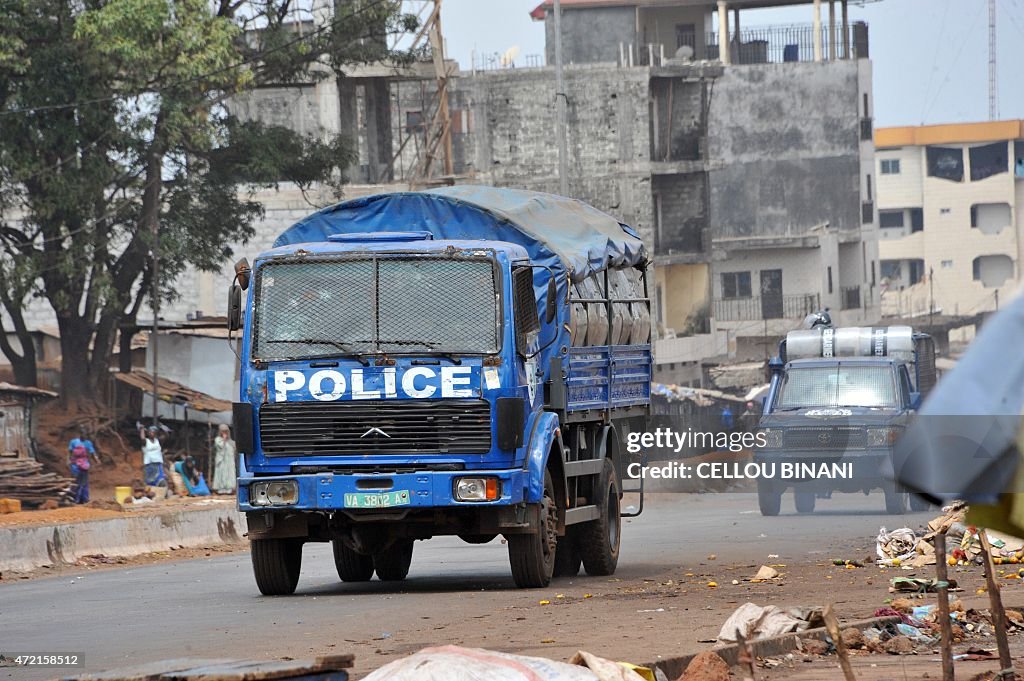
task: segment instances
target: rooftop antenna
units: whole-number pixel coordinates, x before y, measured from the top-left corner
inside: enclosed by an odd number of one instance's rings
[[[989,58],[988,71],[989,81],[988,85],[989,97],[989,120],[997,120],[999,116],[998,105],[997,53],[997,43],[996,0],[989,0],[988,5],[989,31]]]

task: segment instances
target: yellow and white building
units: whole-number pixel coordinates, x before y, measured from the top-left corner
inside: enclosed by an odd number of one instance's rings
[[[879,251],[883,315],[909,317],[931,313],[960,316],[993,310],[1019,290],[1024,252],[1024,221],[1017,207],[1024,208],[1024,119],[988,122],[875,129],[877,191],[879,214]]]

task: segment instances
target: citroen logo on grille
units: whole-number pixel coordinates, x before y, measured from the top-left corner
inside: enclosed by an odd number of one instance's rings
[[[382,436],[388,438],[392,438],[386,432],[377,427],[372,427],[369,429],[360,436],[360,438],[364,438],[371,435],[377,435]]]

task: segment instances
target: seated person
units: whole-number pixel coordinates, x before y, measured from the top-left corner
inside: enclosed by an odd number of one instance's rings
[[[187,456],[182,460],[177,461],[174,466],[175,470],[181,477],[188,495],[191,496],[206,496],[211,494],[207,484],[204,479],[203,475],[196,468],[193,456]]]

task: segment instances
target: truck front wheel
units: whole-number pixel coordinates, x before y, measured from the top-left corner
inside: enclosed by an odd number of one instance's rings
[[[539,510],[539,527],[537,532],[529,534],[513,534],[507,535],[508,548],[511,568],[515,585],[521,588],[539,588],[548,586],[553,575],[557,542],[557,524],[558,520],[553,481],[549,472],[545,471],[543,496]]]
[[[592,576],[605,576],[614,574],[619,556],[621,523],[620,508],[620,488],[614,466],[607,457],[604,461],[603,470],[598,479],[598,487],[595,491],[595,500],[600,514],[598,519],[582,524],[579,531],[578,546],[586,573]]]
[[[373,555],[372,562],[379,579],[383,581],[400,581],[406,578],[410,568],[414,546],[414,539],[397,539],[390,547]]]
[[[260,592],[264,595],[286,595],[294,593],[300,575],[302,552],[302,539],[255,539],[250,541],[250,551],[254,574]]]
[[[774,487],[770,482],[759,479],[757,483],[758,497],[759,508],[763,516],[776,516],[780,513],[781,505],[782,491]]]
[[[339,539],[332,540],[335,565],[339,578],[345,582],[364,582],[371,580],[374,570],[374,560],[372,556],[358,553],[346,545]]]

